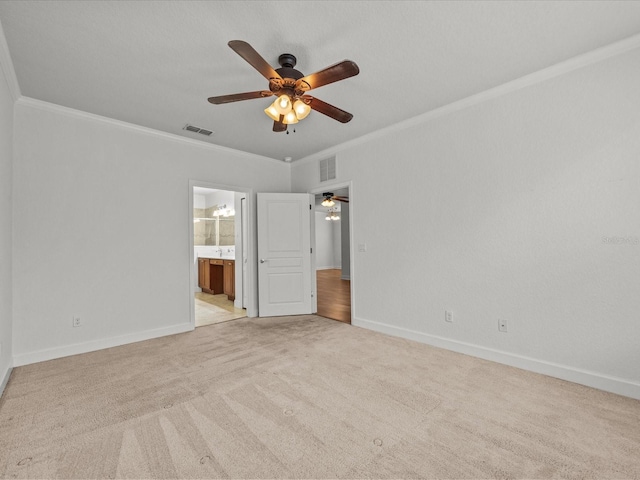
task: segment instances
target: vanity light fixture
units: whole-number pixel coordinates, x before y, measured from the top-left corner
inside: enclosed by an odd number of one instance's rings
[[[221,206],[217,206],[217,208],[211,214],[215,217],[223,216],[224,217],[234,216],[236,211],[232,208],[227,208],[226,204],[225,204]]]

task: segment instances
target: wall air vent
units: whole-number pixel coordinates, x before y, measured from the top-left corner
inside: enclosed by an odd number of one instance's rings
[[[207,136],[213,135],[213,131],[187,124],[182,128],[185,130],[192,132],[201,134]]]
[[[336,157],[331,157],[331,158],[320,160],[319,164],[320,174],[320,182],[327,182],[325,181],[336,179]]]

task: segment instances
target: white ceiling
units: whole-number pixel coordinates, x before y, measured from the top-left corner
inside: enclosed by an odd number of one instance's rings
[[[573,57],[640,33],[640,1],[499,1],[495,2],[429,1],[51,1],[0,0],[0,16],[21,92],[24,96],[227,147],[279,159],[290,156],[294,161],[537,71]],[[272,122],[262,111],[272,100],[258,99],[222,105],[210,105],[207,97],[269,88],[265,79],[226,45],[233,38],[247,41],[276,69],[278,55],[290,52],[299,58],[296,68],[307,75],[347,58],[358,63],[360,75],[313,90],[313,95],[354,115],[352,122],[343,124],[315,112],[295,126],[295,134],[272,133]],[[182,130],[186,123],[215,131],[211,138]]]

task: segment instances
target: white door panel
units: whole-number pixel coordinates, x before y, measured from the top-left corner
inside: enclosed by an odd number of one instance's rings
[[[259,313],[261,317],[283,315],[312,314],[312,300],[315,296],[312,291],[311,246],[311,210],[312,196],[307,194],[257,193],[258,211],[258,253]]]

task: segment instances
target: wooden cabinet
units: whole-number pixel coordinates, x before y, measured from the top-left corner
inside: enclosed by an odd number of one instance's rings
[[[230,260],[203,258],[198,258],[198,285],[204,293],[215,294],[226,294],[230,300],[235,300],[235,260]]]
[[[198,258],[198,286],[204,291],[209,289],[210,280],[210,276],[209,259],[203,258]]]
[[[235,300],[235,260],[224,260],[223,273],[224,283],[223,281],[224,292],[228,297],[229,300]]]
[[[223,293],[223,259],[209,259],[209,272],[210,281],[209,286],[210,292],[207,293],[219,294]]]

